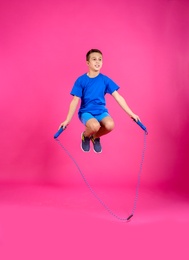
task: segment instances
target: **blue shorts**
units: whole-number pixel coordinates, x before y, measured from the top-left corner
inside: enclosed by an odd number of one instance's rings
[[[98,122],[103,121],[101,120],[108,116],[110,116],[108,112],[103,112],[102,114],[96,115],[95,116],[89,113],[85,112],[86,113],[82,113],[80,117],[81,122],[85,125],[86,125],[87,121],[90,119],[95,118]]]

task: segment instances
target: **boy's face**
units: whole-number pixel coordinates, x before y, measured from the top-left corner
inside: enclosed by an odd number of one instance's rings
[[[91,70],[95,72],[101,71],[100,70],[101,68],[103,63],[102,60],[102,55],[100,53],[94,52],[92,53],[91,53],[89,57],[89,61],[87,61],[88,67],[89,65],[89,70]]]

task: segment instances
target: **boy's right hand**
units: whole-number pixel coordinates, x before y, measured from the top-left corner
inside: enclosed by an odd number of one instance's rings
[[[59,127],[59,129],[62,127],[64,129],[67,127],[68,123],[69,122],[65,121],[61,123]]]

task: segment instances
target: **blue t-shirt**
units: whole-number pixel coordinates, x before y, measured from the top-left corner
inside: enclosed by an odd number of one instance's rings
[[[108,94],[112,94],[114,91],[119,89],[119,86],[108,77],[100,73],[99,75],[93,78],[91,78],[85,74],[79,77],[76,81],[72,89],[70,94],[81,98],[81,103],[80,108],[78,113],[80,117],[82,113],[87,112],[92,114],[93,115],[98,115],[104,112],[108,112],[106,105],[105,96],[108,92]]]

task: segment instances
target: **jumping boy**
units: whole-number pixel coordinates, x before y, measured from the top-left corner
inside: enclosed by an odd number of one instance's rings
[[[68,113],[65,121],[61,123],[60,127],[65,128],[70,122],[75,112],[77,107],[80,100],[81,99],[80,107],[78,113],[79,118],[85,126],[85,130],[82,134],[81,139],[81,147],[84,152],[88,152],[90,149],[90,141],[92,141],[94,150],[97,153],[101,153],[102,149],[100,141],[100,137],[107,134],[113,130],[114,126],[114,122],[111,116],[110,116],[106,107],[105,95],[108,93],[112,95],[124,111],[132,118],[136,121],[140,120],[138,116],[134,114],[127,104],[125,100],[118,92],[119,86],[115,83],[108,77],[100,73],[102,67],[103,61],[102,52],[97,49],[91,49],[86,55],[86,60],[88,67],[88,72],[78,78],[75,83],[72,89],[70,94],[74,96],[70,104]]]

